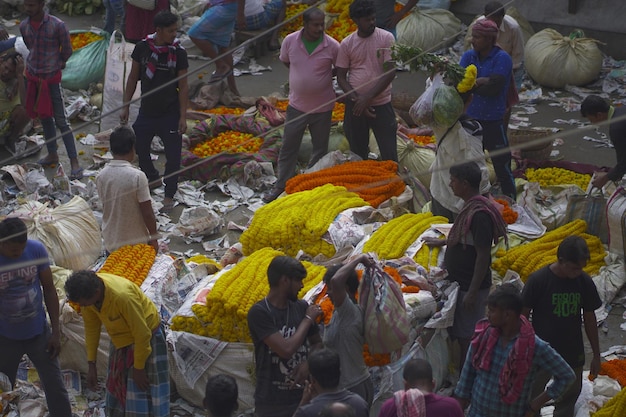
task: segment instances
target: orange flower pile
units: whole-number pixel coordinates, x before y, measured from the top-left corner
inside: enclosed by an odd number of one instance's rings
[[[332,111],[331,121],[334,123],[338,122],[342,122],[344,120],[345,110],[345,104],[343,103],[335,102],[334,107]]]
[[[381,353],[374,354],[370,353],[368,345],[364,343],[363,351],[363,355],[365,363],[368,367],[383,366],[391,363],[391,357],[390,353],[380,354]]]
[[[433,136],[429,136],[410,134],[405,134],[406,136],[412,140],[417,144],[423,146],[436,143],[435,142],[435,137]]]
[[[97,34],[90,31],[78,33],[70,34],[70,37],[72,48],[75,51],[95,41],[101,40],[104,38]]]
[[[232,107],[218,106],[213,108],[204,110],[199,110],[204,113],[215,114],[223,115],[224,114],[236,115],[240,115],[244,113],[245,109],[238,107]]]
[[[613,379],[617,380],[622,387],[626,387],[626,359],[615,359],[601,363],[600,371],[599,374],[608,376]]]
[[[342,13],[336,19],[326,30],[327,34],[332,37],[339,42],[340,42],[349,35],[357,30],[357,25],[348,17],[344,17]]]
[[[345,104],[339,102],[335,102],[331,118],[332,122],[335,123],[340,122],[344,120],[345,110]],[[279,110],[286,111],[289,101],[287,100],[278,100],[274,106]]]
[[[148,275],[156,256],[156,252],[152,246],[145,244],[138,244],[134,245],[126,245],[114,251],[109,255],[104,264],[98,272],[114,274],[129,280],[140,286]]]
[[[263,138],[255,137],[253,134],[234,131],[227,131],[219,134],[215,137],[198,144],[191,149],[191,152],[199,157],[204,158],[223,152],[230,153],[254,153],[258,152],[263,143]]]
[[[338,186],[344,186],[349,191],[356,193],[364,200],[374,207],[378,207],[381,203],[394,196],[400,195],[405,189],[405,183],[397,174],[397,163],[393,161],[381,161],[365,160],[346,163],[311,173],[300,174],[290,179],[286,184],[286,193],[291,194],[312,189],[329,183]]]
[[[503,199],[495,199],[496,202],[503,206],[503,209],[502,216],[507,224],[513,224],[517,221],[519,214],[514,210],[511,207],[507,201]]]

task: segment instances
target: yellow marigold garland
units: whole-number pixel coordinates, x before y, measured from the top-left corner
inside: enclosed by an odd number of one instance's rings
[[[114,251],[108,256],[105,262],[98,272],[109,273],[123,277],[131,281],[140,286],[148,275],[156,256],[156,252],[152,246],[145,244],[137,244],[135,245],[125,245]]]
[[[313,257],[319,253],[331,258],[335,253],[334,246],[322,239],[330,224],[341,211],[351,208],[365,206],[366,202],[356,194],[348,191],[343,187],[338,187],[331,184],[326,185],[310,190],[298,192],[276,200],[258,209],[255,213],[249,226],[243,233],[240,238],[244,255],[249,255],[258,250],[267,247],[271,247],[282,251],[291,256],[295,256],[300,249]]]
[[[459,93],[465,93],[470,91],[474,86],[476,82],[477,74],[477,69],[474,64],[470,64],[465,70],[464,78],[458,83],[456,88]]]
[[[270,248],[264,248],[243,259],[232,269],[224,273],[217,281],[206,297],[206,305],[199,303],[192,306],[192,310],[196,317],[189,318],[175,317],[172,321],[172,329],[180,331],[192,331],[227,342],[251,342],[247,321],[247,314],[252,305],[261,300],[266,296],[269,290],[269,285],[267,279],[267,269],[271,261],[276,257],[285,254]],[[307,271],[307,275],[303,282],[304,286],[297,296],[301,297],[315,285],[321,281],[326,271],[325,267],[313,264],[309,262],[302,262]]]
[[[335,102],[332,112],[331,119],[332,122],[336,123],[344,120],[345,110],[345,103]],[[287,100],[277,100],[274,106],[279,110],[286,111],[289,101]]]
[[[556,261],[556,253],[558,246],[565,237],[572,235],[578,235],[584,238],[590,250],[591,258],[584,269],[589,275],[596,275],[601,267],[605,265],[604,259],[606,255],[604,247],[598,237],[585,233],[587,226],[585,220],[577,219],[545,234],[540,238],[534,241],[514,247],[507,251],[499,251],[495,254],[497,258],[492,264],[492,268],[502,276],[510,269],[520,274],[521,279],[525,282],[531,273]]]
[[[586,190],[591,178],[591,176],[587,174],[581,174],[562,168],[550,167],[548,168],[528,168],[525,173],[526,178],[531,182],[537,182],[542,187],[546,187],[558,185],[564,185],[571,184],[576,185],[583,190]]]
[[[315,172],[297,175],[286,182],[286,192],[290,194],[306,190],[311,190],[321,185],[328,184],[345,187],[350,191],[354,192],[375,208],[389,198],[400,195],[404,191],[406,186],[404,182],[397,174],[397,163],[393,161],[380,161],[366,160],[345,163]]]
[[[258,152],[263,143],[263,139],[252,134],[234,131],[226,131],[219,134],[215,137],[198,144],[191,149],[192,153],[199,157],[204,158],[223,152],[230,153],[254,153]]]
[[[301,15],[284,25],[280,31],[280,36],[283,38],[289,34],[298,30],[303,27],[303,19]],[[303,13],[310,5],[304,4],[287,4],[286,8],[285,21],[289,20],[291,18],[296,15]]]
[[[433,224],[440,223],[448,223],[447,218],[440,216],[433,216],[431,212],[414,214],[409,213],[393,219],[386,223],[374,232],[363,248],[363,252],[375,252],[382,259],[396,259],[402,257],[411,244],[425,231]]]
[[[592,414],[592,417],[621,417],[626,416],[626,388],[623,388],[620,392],[613,397],[601,408],[596,412]]]

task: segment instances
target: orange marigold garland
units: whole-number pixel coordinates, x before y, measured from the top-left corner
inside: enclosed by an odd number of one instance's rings
[[[151,245],[143,244],[138,244],[134,245],[125,245],[114,251],[108,256],[105,262],[98,272],[114,274],[125,278],[135,283],[136,285],[141,286],[154,262],[156,257],[156,252]]]
[[[608,376],[613,379],[617,380],[622,387],[626,387],[626,359],[615,359],[601,363],[601,366],[599,374]]]
[[[73,51],[75,51],[93,42],[104,39],[102,36],[90,31],[85,32],[77,33],[70,34],[70,39]]]
[[[289,180],[286,185],[286,193],[291,194],[301,191],[310,190],[329,183],[338,186],[343,186],[350,191],[357,193],[360,197],[374,207],[378,207],[381,203],[392,197],[402,194],[406,186],[404,182],[397,174],[397,163],[393,161],[380,161],[367,160],[361,161],[349,162],[315,172],[297,175]]]
[[[503,218],[507,224],[513,224],[517,221],[519,214],[514,210],[511,207],[507,201],[503,199],[495,199],[495,201],[499,204],[503,206],[503,209],[502,214]]]
[[[222,114],[236,115],[240,115],[244,113],[245,111],[246,110],[240,107],[232,107],[218,106],[213,108],[204,110],[198,110],[204,113],[213,114],[217,114],[224,115]]]
[[[419,145],[424,146],[431,144],[435,144],[435,136],[415,135],[416,134],[405,133],[406,136],[414,142]]]

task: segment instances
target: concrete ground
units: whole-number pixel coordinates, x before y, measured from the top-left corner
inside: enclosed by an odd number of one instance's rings
[[[612,149],[601,147],[595,147],[596,143],[583,140],[586,135],[599,138],[594,129],[587,130],[578,128],[574,125],[556,123],[555,120],[581,119],[578,112],[566,112],[562,106],[554,103],[567,103],[572,94],[561,91],[544,90],[543,97],[552,96],[548,101],[544,99],[535,104],[536,113],[523,116],[528,118],[532,126],[555,127],[561,129],[557,136],[562,139],[562,144],[555,147],[559,159],[601,166],[611,166],[615,164],[615,155]],[[237,85],[242,95],[256,97],[282,91],[281,87],[288,79],[288,72],[284,65],[277,59],[277,53],[271,53],[258,60],[258,64],[272,69],[257,76],[247,75],[237,77]],[[623,320],[624,308],[620,305],[616,305],[609,314],[604,331],[600,331],[600,342],[602,352],[614,345],[626,345],[625,332],[619,327]],[[416,74],[400,71],[393,83],[393,93],[406,93],[417,96],[423,92],[425,78],[423,74]],[[87,29],[92,26],[102,26],[101,16],[71,16],[59,15],[61,19],[65,20],[70,29]],[[225,224],[230,220],[243,225],[252,212],[246,209],[238,209],[228,215]],[[86,167],[92,164],[92,156],[95,150],[77,142],[78,149],[85,153],[79,156],[81,165]],[[171,239],[170,249],[182,252],[192,249],[199,252],[202,246],[195,244],[190,246],[177,239]],[[191,59],[190,64],[190,71],[200,67],[202,74],[214,70],[212,65],[206,67],[206,61]],[[220,234],[227,234],[231,244],[237,240],[239,233],[225,230]],[[99,128],[95,123],[74,133],[97,132]],[[0,160],[3,165],[10,162],[9,156],[4,149],[0,149]],[[59,143],[59,149],[62,163],[68,163],[63,144]],[[178,206],[172,215],[172,221],[176,223],[182,207]],[[206,196],[210,199],[225,199],[221,194],[213,192]],[[197,48],[193,47],[186,51],[191,55],[199,55]],[[162,171],[164,163],[164,156],[160,155],[158,163]],[[191,75],[190,84],[198,80],[197,75]],[[19,33],[18,27],[10,28],[10,33]],[[34,156],[25,160],[35,162],[40,156]],[[45,171],[50,178],[54,171],[49,169]],[[247,69],[246,65],[240,64],[239,68]],[[206,239],[217,239],[217,235]],[[588,344],[586,350],[590,353]]]

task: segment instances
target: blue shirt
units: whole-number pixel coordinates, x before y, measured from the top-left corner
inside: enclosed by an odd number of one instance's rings
[[[506,111],[506,99],[509,86],[512,76],[512,60],[509,55],[496,45],[492,49],[487,57],[481,59],[478,53],[472,49],[465,52],[462,56],[460,61],[460,65],[465,68],[472,64],[476,65],[477,71],[477,77],[488,77],[492,75],[500,75],[504,77],[505,81],[504,86],[497,96],[486,96],[474,93],[473,98],[467,112],[468,115],[475,119],[489,121],[502,120]]]
[[[46,319],[43,304],[43,294],[39,274],[49,268],[49,261],[47,252],[42,243],[32,240],[28,240],[24,251],[20,257],[16,259],[10,258],[0,255],[0,305],[0,335],[14,340],[27,340],[43,333]],[[11,265],[21,265],[22,265],[11,269]]]
[[[537,371],[544,370],[555,378],[548,386],[546,390],[550,398],[555,399],[562,395],[575,378],[574,372],[561,356],[548,344],[535,335],[535,348],[530,372],[525,379],[521,395],[515,403],[509,405],[502,402],[499,392],[499,379],[502,369],[517,338],[512,339],[503,349],[499,341],[495,346],[489,371],[477,370],[473,367],[469,358],[473,357],[473,348],[470,346],[460,379],[455,390],[455,396],[471,400],[471,406],[466,417],[523,417],[528,408],[532,387]]]

